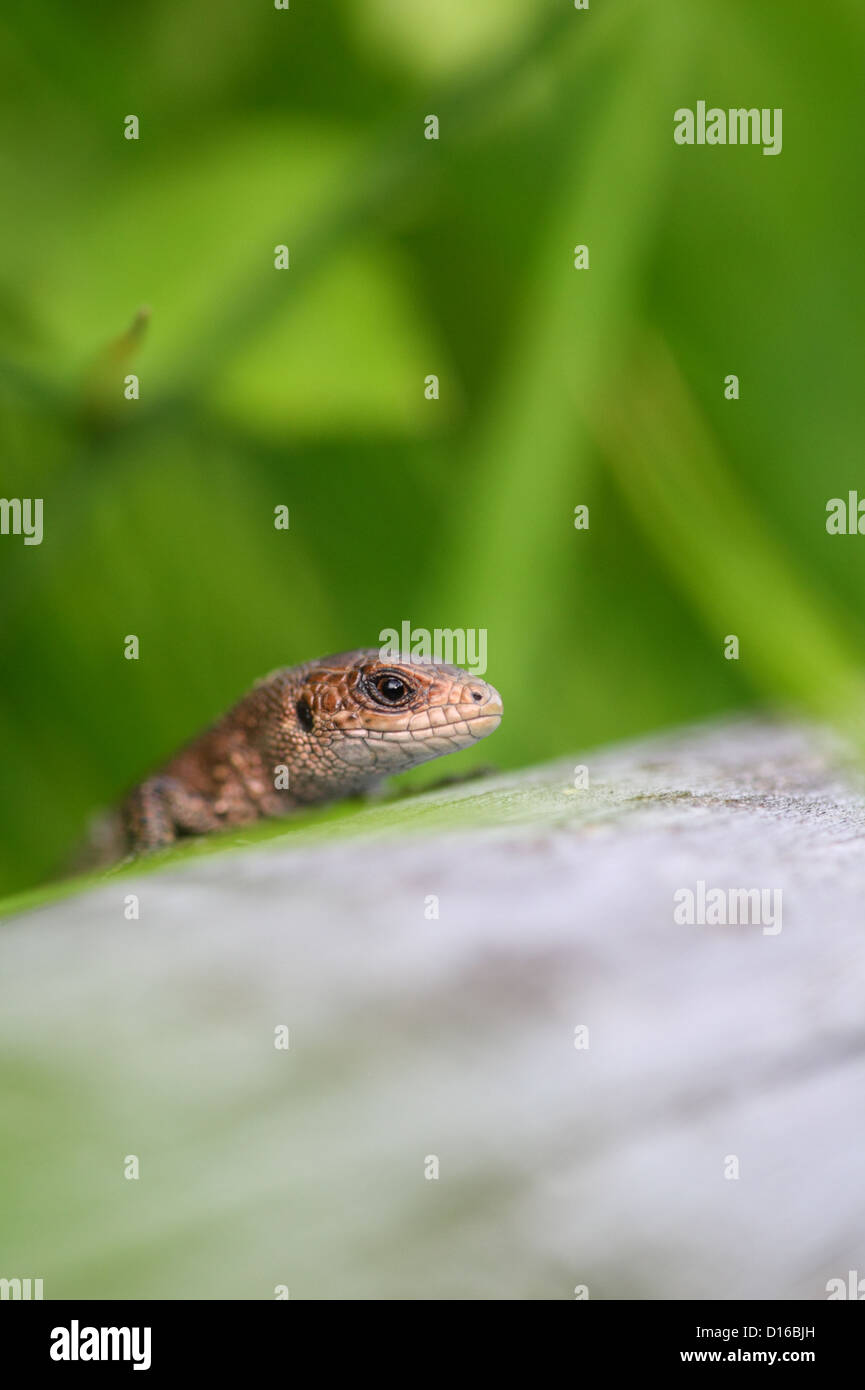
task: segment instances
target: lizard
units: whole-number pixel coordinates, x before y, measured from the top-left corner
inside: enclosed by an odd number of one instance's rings
[[[413,658],[383,659],[377,649],[361,649],[274,671],[255,684],[228,712],[132,790],[96,834],[94,848],[100,863],[145,854],[169,847],[181,838],[245,825],[262,818],[285,816],[307,805],[368,793],[386,777],[447,753],[466,748],[495,731],[502,717],[502,700],[495,688],[459,667]]]

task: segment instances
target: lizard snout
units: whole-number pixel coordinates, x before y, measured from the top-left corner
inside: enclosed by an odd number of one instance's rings
[[[475,680],[465,687],[461,702],[461,714],[468,726],[472,738],[481,739],[495,731],[501,720],[503,713],[502,699],[498,691],[492,686],[483,681]]]

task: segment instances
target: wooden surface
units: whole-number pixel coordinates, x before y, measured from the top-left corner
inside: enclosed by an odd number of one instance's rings
[[[0,1277],[43,1277],[46,1297],[271,1298],[280,1284],[295,1298],[572,1298],[579,1284],[594,1298],[826,1298],[826,1281],[865,1268],[865,801],[856,786],[830,769],[810,734],[744,721],[702,729],[367,809],[331,827],[107,881],[84,894],[0,923],[0,1101],[5,1115],[0,1210]],[[710,886],[782,888],[783,927],[676,925],[673,893],[701,880]],[[140,921],[124,919],[124,898],[140,895]],[[588,765],[590,789],[573,788],[575,763]],[[274,1029],[290,1028],[290,1050],[274,1049]],[[122,1176],[128,1154],[140,1160],[138,1181]],[[573,1047],[577,1026],[589,1027],[589,1049]],[[439,1158],[439,1180],[423,1176],[428,1155]],[[424,915],[428,895],[439,897],[438,921]],[[724,1178],[731,1154],[739,1160],[739,1180]]]

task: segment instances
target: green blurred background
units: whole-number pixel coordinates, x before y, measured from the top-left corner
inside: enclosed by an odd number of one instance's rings
[[[3,120],[0,285],[0,495],[45,498],[45,540],[39,548],[0,536],[0,893],[36,884],[60,864],[89,818],[275,666],[377,641],[384,626],[487,627],[489,678],[503,690],[507,717],[494,742],[466,758],[512,766],[766,700],[855,727],[864,704],[865,538],[826,535],[826,500],[862,487],[863,191],[865,15],[855,0],[776,4],[593,0],[589,12],[538,0],[294,0],[286,13],[264,0],[163,0],[129,6],[7,0],[0,24]],[[703,99],[711,105],[783,108],[783,152],[673,145],[673,111]],[[573,270],[574,244],[590,246],[591,270]],[[123,400],[123,377],[140,375],[141,400]],[[290,246],[291,270],[273,270],[275,244]],[[122,659],[127,633],[139,635],[141,660]],[[128,333],[142,304],[152,312],[144,335]],[[726,374],[739,374],[741,400],[724,400]],[[576,504],[590,505],[590,530],[573,529]],[[741,660],[724,660],[726,634],[739,635]],[[273,529],[276,505],[290,507],[290,531]],[[439,116],[440,140],[424,140],[424,116]],[[424,378],[439,375],[441,399],[425,400]],[[138,142],[122,137],[128,113],[140,118]]]

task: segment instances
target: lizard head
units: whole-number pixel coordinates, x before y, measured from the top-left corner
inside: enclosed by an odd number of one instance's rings
[[[336,777],[341,771],[352,780],[372,779],[404,770],[440,755],[470,747],[496,730],[502,717],[502,700],[494,687],[458,667],[403,657],[383,659],[377,650],[369,649],[328,657],[304,667],[294,710],[300,730],[317,739]]]

